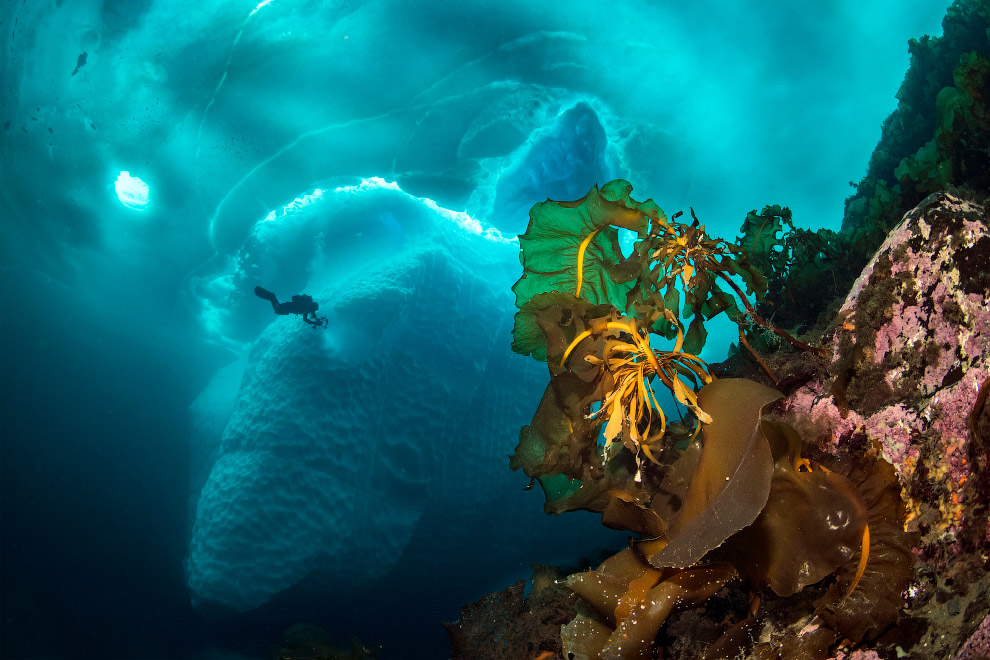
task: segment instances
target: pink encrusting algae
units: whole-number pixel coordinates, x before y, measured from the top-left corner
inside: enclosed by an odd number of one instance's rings
[[[981,206],[943,194],[931,197],[909,213],[892,232],[854,286],[839,313],[850,322],[837,328],[832,340],[833,372],[844,374],[832,382],[812,381],[792,394],[784,405],[792,417],[816,428],[821,448],[831,452],[854,442],[859,446],[873,446],[895,466],[908,500],[911,524],[925,533],[922,554],[948,558],[959,552],[958,537],[965,524],[986,528],[972,535],[986,552],[990,526],[985,520],[967,520],[970,502],[977,494],[975,482],[988,478],[986,461],[974,461],[970,418],[977,404],[979,390],[990,374],[990,299],[985,280],[990,254],[990,237]]]
[[[990,657],[990,616],[987,616],[982,622],[978,629],[973,634],[955,656],[951,660],[979,660]]]

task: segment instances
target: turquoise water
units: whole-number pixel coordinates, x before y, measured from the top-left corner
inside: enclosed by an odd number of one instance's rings
[[[2,230],[2,577],[2,657],[266,657],[292,623],[306,621],[383,647],[382,658],[447,657],[446,637],[438,622],[455,619],[459,606],[528,573],[530,562],[574,561],[624,537],[605,534],[594,515],[546,518],[541,499],[506,462],[545,385],[545,372],[509,350],[518,246],[530,206],[545,199],[576,199],[614,177],[631,181],[636,199],[651,197],[670,214],[693,208],[712,234],[733,238],[747,212],[774,203],[790,206],[797,226],[838,229],[850,182],[862,176],[908,65],[907,39],[939,34],[945,2],[834,2],[793,9],[771,2],[629,3],[295,2],[8,2],[3,8],[0,203]],[[285,298],[306,291],[319,301],[328,326],[313,330],[251,295],[259,284]],[[732,336],[713,331],[706,358],[719,360]]]

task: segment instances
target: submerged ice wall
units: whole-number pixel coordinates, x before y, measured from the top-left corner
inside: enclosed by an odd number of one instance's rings
[[[187,578],[195,601],[244,611],[252,609],[314,572],[331,584],[338,599],[385,577],[401,560],[417,569],[402,580],[426,584],[442,572],[450,581],[476,574],[478,554],[484,553],[487,573],[494,575],[560,551],[580,532],[589,544],[604,534],[592,515],[585,521],[547,519],[533,494],[521,490],[525,478],[509,471],[507,457],[545,384],[545,369],[511,353],[508,343],[514,308],[511,286],[518,245],[433,207],[389,185],[368,183],[362,193],[349,188],[326,194],[321,212],[299,210],[273,222],[306,224],[327,218],[327,208],[341,205],[354,211],[362,202],[345,203],[354,194],[370,198],[370,207],[389,212],[396,234],[414,226],[413,234],[384,250],[381,243],[314,249],[296,266],[310,278],[305,287],[328,317],[328,329],[313,329],[295,317],[274,319],[252,346],[213,464],[196,504]],[[341,271],[338,259],[353,249],[351,267]],[[229,278],[244,289],[250,275]],[[266,321],[272,318],[266,302],[246,300],[266,310]],[[224,405],[217,405],[217,415],[228,414]],[[228,386],[237,380],[221,374]],[[210,400],[230,401],[213,393]]]

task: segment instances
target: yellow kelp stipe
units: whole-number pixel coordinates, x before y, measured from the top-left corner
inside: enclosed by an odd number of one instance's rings
[[[581,297],[581,291],[583,283],[583,267],[585,252],[590,242],[598,232],[598,230],[594,230],[583,240],[579,246],[576,267],[576,285],[575,296],[579,298]]]
[[[617,330],[631,338],[631,342],[618,339],[607,339],[601,355],[586,355],[585,360],[598,365],[611,374],[614,387],[602,398],[600,408],[588,418],[602,417],[607,421],[603,432],[607,449],[618,436],[642,452],[651,462],[658,463],[652,448],[662,439],[667,427],[666,417],[651,386],[651,381],[655,376],[672,392],[677,400],[691,410],[703,423],[710,423],[711,419],[697,404],[697,395],[693,385],[684,381],[687,377],[707,385],[712,380],[705,362],[696,356],[680,351],[683,335],[679,327],[674,351],[656,351],[649,346],[649,335],[638,328],[634,319],[624,319],[595,325],[576,336],[563,353],[559,366],[564,367],[573,350],[588,337],[610,330]]]

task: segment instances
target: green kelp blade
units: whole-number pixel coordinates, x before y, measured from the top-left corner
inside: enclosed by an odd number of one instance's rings
[[[773,461],[769,444],[761,429],[760,420],[763,407],[781,397],[779,392],[751,380],[722,378],[702,387],[698,397],[698,405],[712,417],[712,423],[703,426],[704,441],[698,463],[692,475],[682,503],[666,532],[666,546],[648,558],[652,565],[658,567],[684,567],[697,563],[706,553],[723,543],[729,537],[754,521],[767,503],[773,471]]]
[[[608,305],[594,305],[569,293],[553,291],[535,295],[524,303],[516,315],[512,347],[514,351],[523,355],[531,355],[538,360],[545,361],[549,352],[552,360],[558,360],[574,337],[587,328],[587,322],[593,319],[610,315],[614,318],[618,318],[614,313],[615,309]]]
[[[758,215],[754,209],[748,213],[740,229],[742,236],[737,239],[737,244],[746,250],[751,261],[765,272],[771,272],[774,266],[774,260],[779,258],[785,246],[785,223],[791,227],[792,214],[789,208],[778,205],[764,207],[763,211]]]
[[[544,507],[545,512],[550,515],[562,512],[557,510],[561,502],[565,502],[576,495],[581,490],[583,483],[578,479],[573,479],[562,474],[540,476],[537,480],[544,492],[546,501]]]
[[[531,310],[525,304],[540,293],[558,292],[572,295],[596,305],[609,304],[624,312],[627,307],[627,295],[640,272],[640,258],[635,249],[629,258],[623,256],[619,243],[619,228],[635,231],[641,239],[648,234],[651,222],[666,223],[666,215],[652,200],[637,202],[630,198],[632,187],[626,180],[617,179],[599,188],[595,186],[581,200],[560,202],[550,200],[534,205],[530,212],[530,222],[525,234],[519,236],[523,275],[513,286],[519,311],[516,316],[513,349],[519,353],[545,359],[545,346],[540,345]]]

